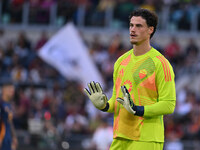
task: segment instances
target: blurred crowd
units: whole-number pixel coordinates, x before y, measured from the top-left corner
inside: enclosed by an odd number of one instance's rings
[[[56,17],[54,24],[61,25],[72,19],[76,23],[81,20],[84,20],[84,26],[98,26],[102,27],[106,25],[106,21],[112,16],[112,22],[109,26],[116,27],[128,27],[128,20],[129,12],[139,7],[149,9],[155,11],[159,14],[160,20],[167,19],[163,22],[168,23],[167,28],[172,29],[186,30],[190,30],[195,25],[192,25],[193,21],[197,24],[195,28],[200,30],[200,2],[197,0],[1,0],[2,4],[2,16],[1,23],[5,24],[8,23],[14,24],[23,22],[24,14],[28,15],[28,24],[50,24],[52,20],[51,19],[52,16]],[[163,15],[167,13],[167,16]],[[23,4],[27,4],[26,6]]]
[[[112,114],[99,112],[92,104],[83,93],[83,88],[79,82],[67,80],[54,69],[41,60],[37,54],[40,48],[49,38],[44,30],[36,43],[31,42],[27,37],[25,32],[20,32],[15,40],[9,40],[4,44],[0,46],[0,77],[1,81],[12,80],[15,84],[17,88],[16,94],[12,104],[14,112],[14,123],[18,133],[20,144],[25,145],[31,145],[37,147],[46,147],[50,141],[52,149],[63,148],[69,146],[80,146],[76,142],[81,143],[85,149],[94,149],[95,146],[99,149],[104,149],[112,142]],[[199,141],[200,137],[200,96],[199,98],[200,82],[199,76],[200,70],[200,65],[199,48],[193,39],[188,40],[187,46],[183,48],[179,43],[177,37],[171,37],[171,41],[164,47],[160,47],[157,42],[151,44],[160,51],[172,63],[176,75],[177,97],[177,106],[174,114],[165,117],[166,139],[169,143],[166,147],[170,148],[170,143],[177,146],[181,147],[185,146],[180,141]],[[106,85],[104,90],[107,96],[111,98],[113,84],[112,79],[113,67],[114,63],[118,57],[131,48],[123,43],[120,34],[115,34],[108,44],[103,43],[101,39],[101,35],[95,34],[91,41],[85,41],[85,44],[88,46],[91,57],[99,70],[105,81]],[[107,142],[101,142],[103,138]],[[105,147],[99,147],[99,145]]]

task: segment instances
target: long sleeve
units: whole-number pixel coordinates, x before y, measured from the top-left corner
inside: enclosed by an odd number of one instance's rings
[[[158,96],[157,103],[150,105],[145,106],[144,109],[144,116],[148,116],[149,117],[159,115],[164,115],[173,113],[175,108],[176,100],[176,94],[174,76],[175,76],[172,68],[169,62],[162,56],[158,56],[157,62],[156,73],[156,83],[158,94]]]
[[[163,115],[170,114],[174,112],[176,102],[175,100],[173,101],[169,100],[171,101],[161,101],[157,103],[150,105],[145,106],[144,109],[144,117],[150,117],[154,116]]]

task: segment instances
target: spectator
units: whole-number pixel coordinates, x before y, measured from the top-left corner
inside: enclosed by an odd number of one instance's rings
[[[22,21],[22,12],[23,8],[24,0],[11,0],[10,8],[9,11],[10,9],[11,21],[10,19],[11,23],[21,23]]]
[[[186,54],[188,54],[190,50],[195,50],[193,51],[198,52],[198,48],[197,44],[196,44],[194,39],[192,38],[190,38],[189,41],[188,45],[186,47]]]
[[[153,11],[155,11],[154,2],[154,0],[145,0],[144,3],[139,7]]]
[[[164,51],[164,55],[165,55],[167,59],[173,63],[177,63],[177,61],[181,54],[181,51],[180,46],[176,38],[174,37],[172,37],[171,41],[166,47]]]
[[[111,43],[108,48],[109,52],[110,55],[113,56],[115,57],[113,58],[117,58],[124,52],[119,51],[122,50],[122,45],[123,47],[122,42],[122,36],[121,38],[120,34],[115,34],[111,40],[111,42],[109,43]]]
[[[107,121],[104,119],[103,119],[100,124],[96,130],[93,135],[92,141],[92,145],[91,145],[94,149],[99,150],[108,150],[112,142],[113,138],[113,134],[112,127],[108,125]]]
[[[18,97],[19,99],[17,104],[16,105],[15,115],[15,119],[14,121],[16,122],[14,122],[17,129],[24,130],[28,130],[28,119],[29,115],[30,103],[30,99],[27,97],[22,89],[21,89],[19,90],[18,91],[19,97]]]
[[[76,106],[72,105],[70,108],[68,116],[67,115],[65,123],[67,131],[75,134],[82,133],[86,133],[87,128],[88,124],[88,121],[86,117],[82,115],[78,112],[78,108]]]
[[[18,82],[23,82],[27,81],[28,73],[26,69],[22,66],[19,64],[13,68],[11,72],[11,76],[13,80],[13,81]]]
[[[46,31],[42,31],[41,35],[38,41],[37,41],[35,49],[38,51],[48,40],[48,39]]]
[[[130,12],[134,10],[135,8],[134,4],[132,3],[128,0],[119,0],[117,5],[116,6],[114,10],[114,18],[122,25],[119,27],[128,27],[129,24],[127,16],[129,16]]]
[[[2,87],[2,94],[0,100],[1,107],[0,105],[1,111],[0,115],[1,121],[1,123],[3,123],[5,131],[5,134],[2,140],[1,142],[0,140],[0,146],[1,150],[16,150],[17,148],[18,142],[13,123],[13,112],[11,102],[12,98],[13,100],[15,89],[14,85],[10,82],[5,82]]]

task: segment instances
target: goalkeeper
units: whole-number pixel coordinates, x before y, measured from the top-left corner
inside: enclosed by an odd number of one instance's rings
[[[129,29],[130,37],[130,41],[133,46],[133,48],[121,56],[115,63],[114,67],[113,80],[114,81],[112,98],[108,100],[99,83],[92,82],[88,84],[88,89],[84,89],[84,90],[96,108],[102,111],[114,113],[113,136],[113,141],[110,148],[112,150],[162,150],[164,142],[164,128],[163,115],[174,113],[173,112],[175,108],[176,98],[174,75],[172,67],[165,57],[150,45],[150,38],[152,37],[156,30],[158,20],[156,14],[146,9],[139,9],[132,12],[130,16],[130,24]]]

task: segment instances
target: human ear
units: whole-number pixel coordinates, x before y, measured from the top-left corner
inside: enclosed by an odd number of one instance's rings
[[[151,36],[152,32],[153,34],[154,28],[152,25],[150,28],[149,26],[148,32]]]

